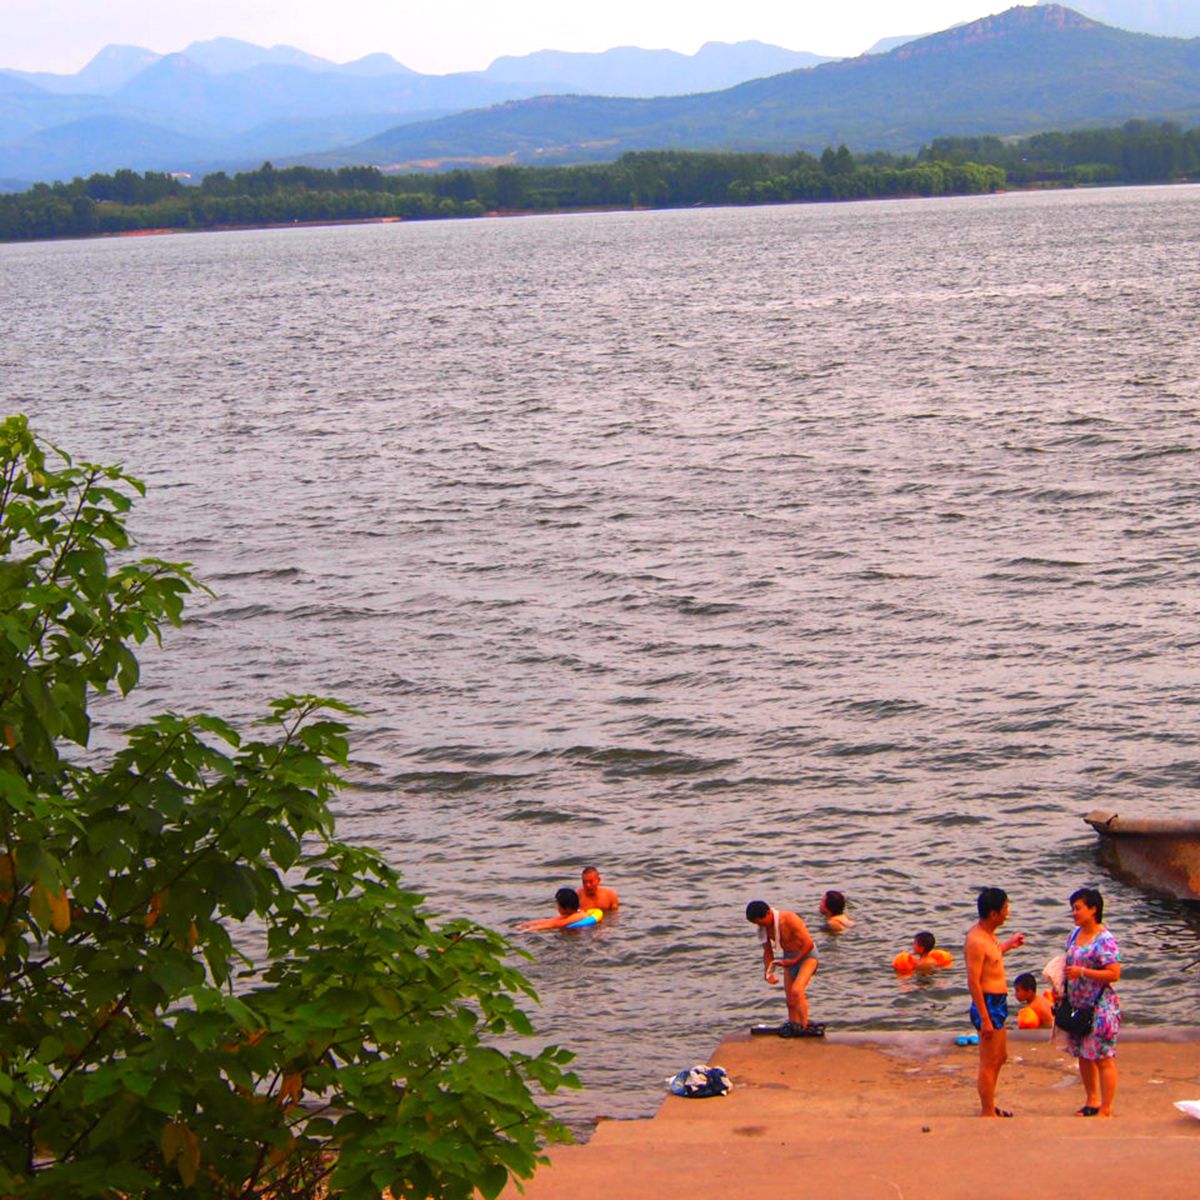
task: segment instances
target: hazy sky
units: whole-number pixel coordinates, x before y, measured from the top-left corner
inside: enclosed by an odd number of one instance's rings
[[[429,73],[481,69],[500,54],[523,54],[537,49],[600,50],[623,44],[693,53],[705,41],[757,40],[833,56],[859,54],[882,37],[932,32],[1007,8],[1019,0],[759,0],[731,4],[724,0],[477,0],[93,0],[0,0],[0,67],[74,73],[107,43],[133,44],[163,53],[178,50],[193,41],[225,35],[268,46],[283,43],[340,62],[385,50],[410,68]]]

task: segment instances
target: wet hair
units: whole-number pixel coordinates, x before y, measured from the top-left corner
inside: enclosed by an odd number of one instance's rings
[[[914,944],[918,946],[922,949],[923,953],[927,954],[934,949],[936,942],[934,935],[928,931],[921,931],[915,935]]]
[[[1095,910],[1095,918],[1098,923],[1103,921],[1104,900],[1101,892],[1097,889],[1089,887],[1083,887],[1075,891],[1069,898],[1072,905],[1078,900],[1082,900],[1086,906]]]
[[[987,887],[980,891],[977,898],[977,907],[979,918],[984,919],[992,914],[1000,911],[1008,900],[1007,892],[997,887]]]
[[[823,898],[825,906],[829,914],[835,916],[844,913],[846,905],[846,898],[841,891],[831,890],[826,892]]]
[[[1026,972],[1017,976],[1014,981],[1014,989],[1021,989],[1036,993],[1037,989],[1037,982],[1035,976],[1031,973]]]
[[[579,899],[576,890],[572,888],[565,887],[557,890],[555,894],[555,901],[558,907],[568,912],[578,911],[580,907]]]
[[[598,877],[600,873],[597,867],[588,865],[584,867],[581,873],[581,879],[591,873],[595,873]]]
[[[746,908],[746,916],[747,920],[754,921],[760,920],[768,915],[770,911],[770,906],[764,901],[760,900],[756,900],[749,903]]]

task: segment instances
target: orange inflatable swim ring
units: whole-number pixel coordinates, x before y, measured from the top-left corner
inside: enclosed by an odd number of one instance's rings
[[[902,952],[893,959],[892,966],[897,973],[904,974],[914,972],[922,961],[918,956],[911,952]],[[952,955],[947,951],[936,947],[925,957],[928,965],[939,968],[949,967],[953,961]]]
[[[1035,1029],[1040,1027],[1040,1019],[1032,1006],[1026,1006],[1019,1011],[1017,1021],[1019,1029]]]

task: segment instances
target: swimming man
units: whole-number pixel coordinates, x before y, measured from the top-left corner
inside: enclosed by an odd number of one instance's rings
[[[803,920],[795,912],[774,910],[762,900],[756,900],[747,905],[745,917],[759,928],[759,935],[763,945],[764,978],[769,985],[777,984],[776,966],[783,968],[788,1020],[779,1032],[785,1036],[821,1036],[824,1026],[810,1024],[806,988],[818,966],[814,942]]]
[[[1011,1117],[1012,1113],[998,1108],[995,1099],[999,1073],[1007,1057],[1007,1034],[1005,1029],[1008,990],[1003,958],[1006,953],[1024,944],[1024,935],[1019,933],[1000,944],[995,931],[1008,919],[1010,908],[1006,893],[1000,888],[990,887],[982,890],[977,897],[978,922],[968,931],[964,948],[968,986],[972,1001],[969,1015],[980,1036],[980,1056],[977,1081],[982,1117]]]
[[[596,866],[588,866],[583,871],[581,877],[581,886],[577,891],[580,907],[585,910],[594,908],[606,913],[618,910],[619,906],[618,894],[612,888],[600,886],[602,878]]]

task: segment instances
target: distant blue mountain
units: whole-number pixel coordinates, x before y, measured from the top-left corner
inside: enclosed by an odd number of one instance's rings
[[[865,53],[871,55],[888,53],[901,46],[930,35],[926,34],[892,36],[881,39],[872,45]]]
[[[865,56],[751,81],[716,93],[648,99],[550,95],[400,128],[343,151],[340,160],[403,169],[434,163],[443,166],[502,161],[545,164],[612,160],[627,151],[658,148],[788,152],[846,144],[857,150],[912,152],[938,136],[981,134],[1025,135],[1045,130],[1119,124],[1131,118],[1166,118],[1200,124],[1200,40],[1160,38],[1113,29],[1060,6],[1021,7],[906,44],[886,54]]]
[[[556,91],[568,90],[593,95],[638,97],[716,91],[744,81],[831,61],[821,56],[752,41],[733,43],[708,42],[691,56],[668,50],[648,50],[624,46],[599,53],[577,53],[545,50],[517,57],[507,56],[496,59],[484,73],[489,79],[511,81],[543,80],[554,84]]]
[[[0,70],[0,175],[34,180],[123,167],[193,169],[196,154],[230,157],[239,164],[254,153],[271,158],[342,148],[386,129],[443,115],[548,93],[634,90],[646,94],[694,92],[823,60],[816,56],[752,42],[734,44],[710,43],[693,56],[625,48],[592,55],[546,51],[520,59],[500,59],[487,70],[438,76],[418,74],[384,53],[340,65],[286,46],[265,48],[228,37],[190,44],[184,52],[164,55],[133,46],[108,46],[75,76]],[[68,152],[83,127],[98,138],[73,165]],[[151,129],[173,135],[156,148]],[[78,125],[88,118],[100,118],[113,124]],[[59,125],[69,126],[60,139],[48,135]]]
[[[40,131],[19,143],[5,147],[0,158],[0,175],[22,180],[67,179],[97,172],[112,173],[115,163],[133,163],[138,170],[176,170],[182,162],[202,162],[215,157],[220,148],[215,144],[168,129],[125,117],[92,116]]]
[[[109,45],[96,54],[86,66],[74,75],[56,74],[44,72],[7,72],[52,93],[109,95],[163,56],[141,47],[121,45]]]
[[[336,65],[332,61],[312,55],[292,47],[281,45],[265,48],[230,37],[219,37],[210,40],[193,42],[181,52],[183,56],[214,74],[229,74],[265,65],[300,67],[309,70],[336,70]]]
[[[344,64],[337,68],[341,74],[354,76],[375,77],[387,75],[404,75],[413,76],[417,74],[386,53],[374,53]]]

